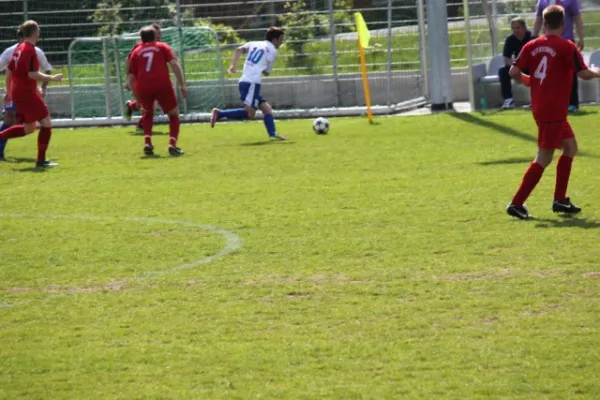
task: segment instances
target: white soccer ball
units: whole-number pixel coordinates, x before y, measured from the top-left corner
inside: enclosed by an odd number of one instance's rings
[[[313,123],[313,129],[316,134],[327,134],[329,130],[330,125],[328,120],[322,117],[318,117],[320,118],[315,119]]]

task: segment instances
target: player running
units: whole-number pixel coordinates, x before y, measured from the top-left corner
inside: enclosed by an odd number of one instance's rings
[[[8,66],[6,77],[6,88],[5,105],[9,105],[12,100],[17,111],[17,117],[24,124],[20,125],[14,125],[0,133],[0,141],[24,136],[35,131],[37,122],[41,123],[38,138],[38,151],[36,167],[48,167],[58,165],[45,159],[47,149],[50,141],[52,124],[49,111],[37,88],[37,81],[45,82],[62,80],[62,74],[48,75],[39,72],[40,64],[34,45],[39,41],[40,31],[38,24],[31,20],[24,23],[21,27],[24,39],[23,43],[18,45]]]
[[[23,41],[23,34],[20,26],[17,33],[18,43],[4,50],[0,56],[0,72],[4,71],[10,62],[16,49]],[[17,123],[16,113],[16,109],[12,101],[4,106],[4,120],[0,128],[0,132]],[[35,49],[39,62],[41,70],[45,72],[45,74],[50,74],[52,70],[52,67],[48,61],[43,51],[36,46]],[[6,138],[5,140],[0,140],[0,161],[5,159],[5,149],[7,142]],[[45,97],[48,81],[43,81],[40,91],[42,98]]]
[[[170,46],[164,43],[156,41],[156,30],[151,26],[141,29],[140,33],[142,44],[135,49],[131,56],[128,77],[128,84],[133,90],[134,95],[144,110],[143,119],[144,138],[145,142],[144,151],[145,155],[154,155],[154,148],[152,144],[152,131],[155,100],[160,105],[164,113],[168,114],[170,139],[169,144],[169,154],[173,156],[183,155],[183,151],[176,146],[179,134],[180,123],[178,102],[170,79],[168,65],[170,65],[176,77],[180,91],[183,97],[187,97],[187,89],[184,82],[183,72]]]
[[[238,120],[251,120],[255,118],[256,109],[260,108],[264,116],[264,123],[269,137],[274,139],[287,140],[287,138],[277,134],[271,106],[263,98],[260,93],[262,75],[268,76],[272,71],[277,54],[277,49],[282,45],[284,38],[284,30],[276,27],[269,27],[266,32],[264,41],[249,42],[236,49],[229,72],[234,75],[237,71],[237,63],[243,52],[248,54],[239,83],[240,98],[244,105],[244,108],[221,110],[213,108],[211,118],[211,128],[219,120],[223,118]]]
[[[140,104],[136,100],[126,101],[126,106],[125,119],[131,122],[132,116],[134,111],[142,111],[142,118],[140,118],[136,126],[136,130],[138,133],[143,132],[143,111]],[[140,40],[134,45],[127,58],[125,66],[125,71],[129,71],[129,67],[130,61],[131,56],[136,49],[144,43]],[[150,25],[155,29],[156,33],[156,41],[161,41],[161,28],[158,23],[154,23]],[[126,87],[127,91],[132,89],[127,82]]]
[[[560,6],[554,5],[546,8],[543,13],[545,35],[528,43],[524,46],[509,73],[511,77],[531,85],[532,112],[538,127],[538,153],[524,175],[521,185],[507,209],[507,214],[520,219],[531,218],[524,203],[541,178],[545,169],[552,161],[555,149],[562,148],[562,154],[558,160],[556,181],[552,211],[573,214],[581,212],[581,208],[574,205],[566,195],[573,159],[578,150],[575,136],[567,120],[570,93],[574,71],[580,79],[588,80],[600,77],[600,69],[596,68],[588,69],[584,62],[581,54],[575,44],[561,37],[564,26],[564,9]],[[532,76],[522,75],[523,70],[533,71]]]

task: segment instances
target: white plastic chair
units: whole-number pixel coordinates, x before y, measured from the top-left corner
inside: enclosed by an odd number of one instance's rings
[[[600,50],[595,50],[590,56],[589,63],[587,63],[591,66],[593,65],[597,67],[600,67]],[[600,84],[599,80],[595,79],[596,91],[596,103],[600,103]]]
[[[481,105],[483,109],[487,108],[487,103],[486,86],[495,83],[499,83],[500,80],[498,74],[498,70],[505,65],[504,55],[496,55],[490,60],[488,64],[486,76],[482,77],[479,81],[481,88],[482,97],[481,101]]]

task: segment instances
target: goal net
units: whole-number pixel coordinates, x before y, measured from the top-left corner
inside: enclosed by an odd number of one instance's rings
[[[139,33],[129,33],[118,36],[106,37],[87,37],[74,39],[68,49],[68,77],[70,109],[69,118],[76,124],[101,123],[112,124],[122,120],[126,102],[132,99],[132,92],[125,90],[127,75],[124,64],[132,47],[139,39]],[[217,34],[209,27],[183,27],[161,29],[161,40],[171,46],[180,61],[189,91],[188,96],[185,100],[177,93],[182,114],[191,120],[195,113],[204,112],[212,107],[218,107],[224,104],[225,91],[223,66]]]

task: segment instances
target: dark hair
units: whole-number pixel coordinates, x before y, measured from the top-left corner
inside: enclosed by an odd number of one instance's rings
[[[39,27],[37,23],[37,22],[30,20],[25,22],[21,25],[21,30],[24,38],[30,38],[34,34],[39,31]]]
[[[150,26],[156,30],[157,32],[161,31],[161,27],[158,22],[157,24],[156,21],[154,24],[153,22]]]
[[[560,6],[556,5],[551,5],[544,9],[543,14],[543,19],[545,24],[551,29],[558,29],[563,25],[564,21],[564,8]]]
[[[284,35],[284,29],[277,27],[269,27],[266,32],[265,36],[265,40],[273,42],[272,41]]]
[[[146,26],[148,27],[143,27],[140,31],[140,36],[143,43],[147,43],[150,42],[155,41],[156,37],[156,30],[151,26]]]

